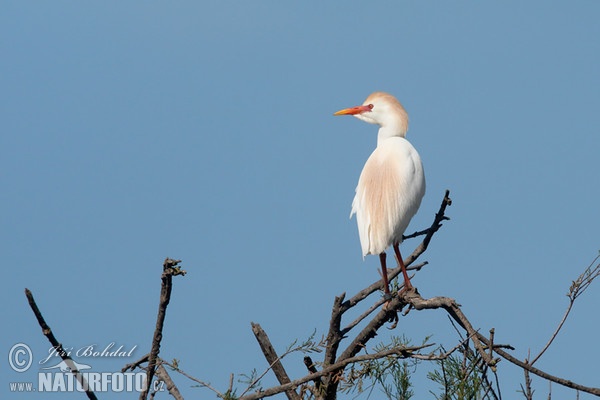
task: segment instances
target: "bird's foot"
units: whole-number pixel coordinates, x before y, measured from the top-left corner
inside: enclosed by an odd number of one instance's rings
[[[397,311],[393,310],[391,307],[391,301],[393,297],[394,296],[390,293],[385,293],[383,297],[386,300],[382,307],[382,310],[387,313],[387,322],[393,323],[392,324],[388,329],[393,329],[397,326],[399,319]]]
[[[402,302],[408,305],[408,306],[405,311],[402,312],[402,315],[405,316],[408,314],[413,307],[410,301],[411,297],[420,297],[420,295],[416,287],[412,286],[407,287],[405,286],[400,290],[398,292],[398,297],[402,298]]]
[[[398,292],[398,296],[401,297],[406,297],[411,295],[412,294],[420,295],[417,289],[417,288],[412,285],[408,286],[404,285]]]
[[[398,313],[395,311],[389,311],[388,314],[388,318],[387,322],[392,323],[392,325],[387,329],[393,330],[391,329],[395,329],[399,321]]]

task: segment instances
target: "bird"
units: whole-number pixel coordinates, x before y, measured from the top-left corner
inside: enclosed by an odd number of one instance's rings
[[[368,123],[379,125],[376,148],[368,158],[361,172],[355,192],[350,217],[356,214],[359,235],[363,258],[368,255],[379,255],[385,297],[391,298],[386,262],[386,251],[391,245],[404,279],[404,290],[409,290],[413,288],[407,273],[399,248],[406,229],[419,208],[426,189],[424,170],[419,153],[406,138],[408,127],[408,114],[400,102],[393,95],[383,92],[374,92],[368,96],[362,105],[343,109],[334,113],[335,116],[350,115]]]

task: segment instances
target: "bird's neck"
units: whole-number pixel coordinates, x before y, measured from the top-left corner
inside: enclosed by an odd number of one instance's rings
[[[381,126],[378,132],[377,144],[378,146],[383,143],[386,139],[393,137],[400,137],[404,138],[406,136],[407,126],[405,125],[401,126],[396,125],[392,126]]]

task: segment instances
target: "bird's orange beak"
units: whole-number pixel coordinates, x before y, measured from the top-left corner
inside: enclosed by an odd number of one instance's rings
[[[357,106],[355,107],[343,109],[334,113],[333,115],[335,116],[344,115],[354,115],[369,111],[371,111],[372,107],[366,106]]]

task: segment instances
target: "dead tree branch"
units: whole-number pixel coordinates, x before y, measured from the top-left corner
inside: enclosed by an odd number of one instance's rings
[[[258,323],[251,322],[252,330],[270,367],[281,385],[291,382],[281,362],[266,333]],[[289,400],[302,400],[296,391],[290,389],[285,392]]]
[[[162,333],[166,314],[166,310],[171,298],[172,284],[172,276],[185,275],[186,271],[182,270],[178,265],[182,260],[173,260],[168,258],[164,260],[163,271],[161,278],[162,282],[160,296],[156,326],[153,337],[150,354],[149,353],[146,375],[146,386],[140,395],[139,399],[144,400],[147,398],[149,389],[154,375],[161,343],[162,339]]]
[[[169,373],[164,367],[162,362],[157,365],[156,371],[156,376],[166,384],[166,388],[173,397],[178,400],[183,400],[183,397],[176,386],[171,378]]]
[[[52,345],[59,356],[63,359],[78,382],[83,389],[90,400],[96,400],[97,398],[93,391],[90,390],[88,383],[85,378],[80,372],[72,359],[64,349],[61,343],[55,337],[51,329],[46,322],[34,299],[31,291],[26,288],[25,293],[29,304],[41,328],[43,333]]]
[[[317,373],[318,371],[313,361],[310,356],[305,356],[303,360],[305,365],[306,366],[308,371],[312,374]],[[315,386],[316,391],[319,392],[322,385],[322,382],[320,377],[317,378],[312,380]]]

